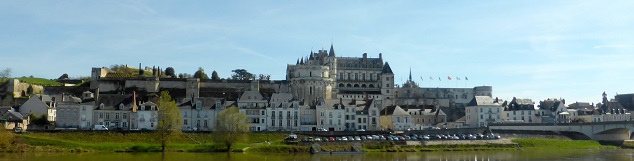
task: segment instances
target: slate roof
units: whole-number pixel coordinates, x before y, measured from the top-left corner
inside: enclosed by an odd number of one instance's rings
[[[410,114],[401,108],[402,107],[396,106],[387,106],[387,107],[382,110],[381,109],[380,115],[408,115]]]
[[[24,116],[18,112],[12,111],[7,111],[6,113],[2,115],[3,117],[3,118],[7,119],[8,122],[22,122],[24,118]]]
[[[545,110],[554,111],[552,112],[557,111],[557,109],[561,104],[562,102],[560,100],[556,99],[546,99],[548,100],[540,101],[539,108],[541,110]]]
[[[154,103],[152,102],[145,102],[139,105],[138,106],[139,110],[148,111],[150,111],[152,106],[155,106],[156,108],[156,110],[158,110],[158,106]],[[146,108],[143,108],[144,107]]]
[[[436,111],[435,111],[432,109],[408,109],[407,112],[411,115],[436,115]],[[438,115],[446,115],[440,108],[438,111]]]
[[[131,102],[132,104],[133,99],[131,94],[119,95],[121,94],[101,94],[96,104],[97,106],[95,110],[129,110]],[[120,109],[118,105],[123,104],[125,109]],[[99,106],[102,104],[104,105],[103,109]]]
[[[394,74],[392,71],[391,67],[390,67],[388,62],[385,62],[385,65],[383,66],[382,73],[385,74]]]
[[[466,105],[469,106],[475,106],[492,105],[499,105],[498,103],[494,103],[494,99],[488,96],[476,96]]]
[[[14,107],[8,106],[0,106],[0,115],[4,115],[7,111],[14,111],[16,110],[12,108]]]
[[[256,91],[245,91],[240,98],[240,101],[255,101],[264,100],[264,97],[262,96],[260,92]]]

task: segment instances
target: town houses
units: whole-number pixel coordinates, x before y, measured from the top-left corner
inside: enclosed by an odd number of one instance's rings
[[[451,88],[423,87],[412,78],[411,69],[408,79],[402,84],[396,84],[395,75],[389,63],[385,61],[381,52],[375,58],[365,52],[359,57],[339,57],[341,53],[336,54],[333,44],[328,50],[311,51],[308,55],[300,56],[294,63],[286,65],[286,75],[284,80],[264,80],[252,78],[241,80],[224,79],[216,80],[193,78],[178,78],[165,76],[160,67],[141,70],[139,75],[121,74],[106,68],[92,68],[91,73],[91,81],[83,92],[47,91],[45,86],[38,94],[33,94],[19,106],[11,107],[3,107],[2,120],[9,116],[13,122],[12,127],[23,126],[28,123],[29,116],[42,117],[54,124],[54,128],[66,129],[91,130],[96,125],[103,125],[109,129],[130,130],[154,130],[158,125],[158,114],[161,109],[157,104],[159,91],[168,91],[175,100],[182,116],[183,131],[214,131],[217,121],[218,113],[230,107],[237,107],[248,119],[249,131],[341,131],[420,130],[440,128],[462,128],[487,126],[492,123],[562,123],[624,121],[632,120],[629,111],[634,109],[633,94],[619,95],[610,100],[604,92],[601,103],[576,102],[566,105],[566,99],[550,98],[536,102],[531,99],[519,98],[504,100],[494,97],[492,86],[478,86],[470,88]],[[153,72],[149,76],[141,74],[144,70]],[[10,91],[21,91],[21,89],[11,89]],[[23,92],[25,96],[31,93]]]

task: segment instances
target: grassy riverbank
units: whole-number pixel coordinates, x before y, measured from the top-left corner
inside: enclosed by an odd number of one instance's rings
[[[601,145],[598,141],[588,140],[571,140],[549,139],[539,139],[523,138],[521,139],[514,139],[513,142],[518,144],[521,148],[526,149],[617,149],[618,147],[610,145]]]
[[[27,151],[60,151],[83,152],[101,151],[120,152],[151,152],[160,151],[160,146],[156,136],[152,133],[130,133],[100,132],[75,132],[71,133],[27,133],[15,135],[14,144],[0,151],[18,152]],[[213,137],[209,134],[195,134],[187,133],[175,139],[167,147],[168,151],[191,152],[217,152],[228,151],[224,145],[213,142]],[[287,135],[272,133],[259,133],[257,134],[251,134],[248,141],[239,142],[233,145],[233,151],[239,152],[255,143],[260,143],[269,140],[281,140]]]
[[[121,152],[155,152],[160,151],[160,147],[153,133],[126,133],[126,134],[111,132],[75,132],[71,133],[28,133],[15,135],[14,145],[0,151],[13,152],[38,151],[73,152],[91,152],[98,151]],[[364,142],[360,145],[362,150],[368,152],[410,152],[433,151],[469,151],[492,150],[541,149],[545,150],[554,149],[616,149],[616,146],[602,145],[598,141],[584,140],[572,140],[523,138],[503,141],[434,141],[414,145],[398,144],[393,142],[381,141]],[[235,143],[232,151],[237,152],[245,151],[259,153],[307,153],[311,150],[309,144],[301,144],[286,145],[281,140],[287,135],[274,133],[252,133],[247,141]],[[224,145],[214,142],[211,134],[195,134],[187,133],[170,143],[166,149],[175,152],[222,152],[227,150]],[[350,142],[342,143],[330,143],[324,142],[319,145],[321,151],[349,151],[355,143]]]

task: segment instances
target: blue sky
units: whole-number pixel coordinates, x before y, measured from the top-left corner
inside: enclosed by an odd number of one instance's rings
[[[378,57],[378,53],[383,53],[384,60],[389,62],[398,80],[406,81],[410,66],[414,77],[423,86],[458,87],[486,85],[494,86],[494,96],[504,99],[519,98],[530,98],[536,101],[548,98],[565,98],[569,104],[575,101],[600,102],[603,90],[612,97],[617,93],[632,93],[634,77],[634,9],[634,1],[567,1],[545,0],[515,1],[204,1],[200,2],[166,1],[16,1],[0,0],[0,68],[11,67],[15,77],[32,75],[37,77],[56,78],[66,72],[72,77],[89,76],[91,67],[109,66],[113,64],[125,64],[136,67],[140,63],[146,66],[174,67],[177,73],[193,73],[199,66],[209,72],[217,70],[221,77],[228,77],[232,69],[243,68],[253,73],[271,74],[273,79],[284,79],[286,64],[293,63],[300,57],[308,55],[311,50],[327,49],[333,42],[338,56],[360,57],[365,51],[371,57]],[[462,81],[446,81],[448,77],[462,77]]]

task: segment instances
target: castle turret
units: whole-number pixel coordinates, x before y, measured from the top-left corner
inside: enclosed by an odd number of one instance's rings
[[[381,77],[381,93],[383,94],[385,102],[385,105],[389,105],[393,104],[394,94],[395,96],[394,85],[394,73],[393,73],[391,68],[389,65],[389,63],[385,62],[385,63],[382,70]]]

